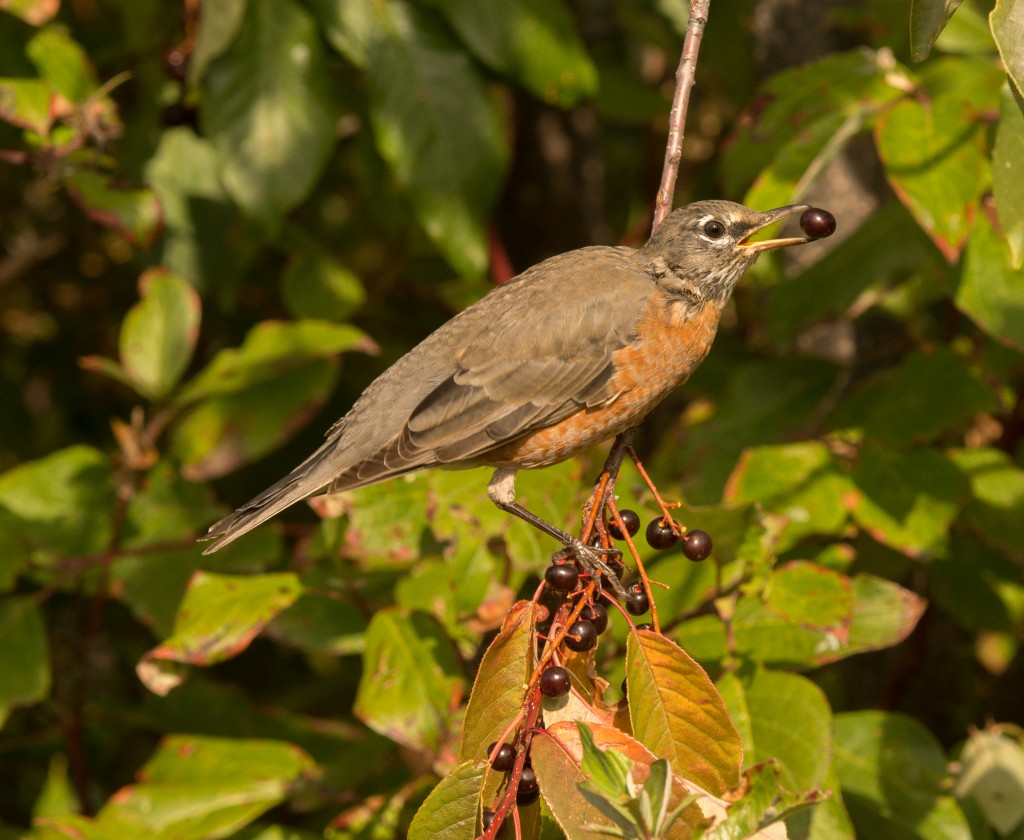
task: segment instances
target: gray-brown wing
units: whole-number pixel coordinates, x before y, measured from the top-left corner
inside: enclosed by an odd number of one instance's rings
[[[557,423],[583,406],[599,405],[615,397],[606,386],[614,373],[613,353],[636,340],[636,327],[651,292],[651,278],[631,249],[593,248],[551,259],[517,279],[505,294],[493,294],[459,318],[459,333],[451,346],[456,371],[441,381],[414,407],[402,431],[377,452],[338,476],[331,489],[341,489],[365,484],[425,466],[475,460],[496,447],[528,432]]]

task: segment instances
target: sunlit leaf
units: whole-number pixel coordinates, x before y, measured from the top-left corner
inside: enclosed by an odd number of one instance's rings
[[[51,20],[57,13],[60,7],[60,0],[0,0],[0,9],[8,12],[20,18],[33,26],[39,26]]]
[[[658,755],[668,758],[674,773],[695,782],[713,794],[719,794],[737,784],[742,753],[740,738],[717,691],[705,672],[678,646],[664,637],[649,631],[630,632],[627,648],[627,677],[630,717],[635,737]]]
[[[355,714],[374,730],[403,745],[434,751],[449,737],[453,723],[452,714],[463,692],[462,674],[452,644],[435,620],[422,613],[409,613],[392,608],[376,612],[367,631],[363,658],[364,666],[354,708]]]
[[[997,0],[990,16],[991,30],[1004,65],[1018,96],[1024,96],[1024,7],[1019,0]]]
[[[39,30],[27,44],[26,53],[38,69],[39,75],[51,84],[58,93],[70,102],[77,104],[84,102],[97,89],[98,83],[95,71],[85,51],[71,36],[67,28],[60,24],[50,24]]]
[[[478,835],[479,801],[487,763],[480,761],[467,761],[455,768],[437,785],[418,810],[409,828],[408,840],[472,840]]]
[[[1008,87],[1003,92],[992,160],[993,172],[993,191],[1001,229],[1011,251],[1011,267],[1019,272],[1024,266],[1024,117]]]
[[[105,176],[82,168],[70,174],[66,181],[69,193],[90,219],[122,234],[131,244],[144,249],[150,247],[161,233],[163,218],[160,203],[150,188],[119,186]]]
[[[57,105],[53,88],[48,82],[37,79],[22,79],[6,78],[0,80],[0,119],[22,128],[31,129],[43,136],[47,133],[56,115]]]
[[[243,576],[218,575],[200,571],[194,575],[179,609],[172,635],[146,654],[136,667],[140,677],[155,693],[164,694],[179,683],[174,671],[161,668],[163,662],[195,665],[209,665],[237,655],[245,649],[270,620],[293,603],[300,594],[301,586],[294,573],[283,573]]]
[[[1024,820],[1024,751],[1017,741],[996,731],[973,731],[959,757],[960,773],[954,790],[958,798],[970,797],[979,805],[988,823],[1002,835],[1009,836]]]

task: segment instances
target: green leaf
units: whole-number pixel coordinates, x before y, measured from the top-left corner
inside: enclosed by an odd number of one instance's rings
[[[972,497],[957,522],[968,528],[979,541],[994,546],[1014,558],[1019,557],[1020,548],[1024,543],[1024,518],[1019,514],[1024,507],[1024,470],[1017,466],[1006,453],[993,449],[951,450],[950,458],[970,481]]]
[[[949,347],[938,346],[906,355],[899,366],[870,379],[844,398],[829,419],[831,428],[859,427],[873,441],[883,440],[901,444],[928,442],[940,436],[965,430],[978,414],[995,411],[999,408],[995,394],[968,362]]]
[[[910,31],[911,53],[914,60],[920,62],[927,58],[934,43],[960,4],[962,0],[911,0],[910,21]]]
[[[765,836],[756,833],[796,812],[821,802],[823,795],[817,791],[797,793],[786,790],[781,783],[779,770],[772,762],[764,762],[753,767],[745,773],[744,796],[729,807],[726,819],[702,835],[702,840],[743,840],[752,836]]]
[[[437,785],[418,810],[409,828],[408,840],[471,840],[478,836],[478,817],[481,793],[487,765],[482,761],[467,761],[457,766]]]
[[[163,222],[161,206],[153,191],[147,187],[122,187],[98,172],[80,169],[67,176],[66,183],[70,196],[83,210],[91,220],[117,231],[130,243],[142,249],[150,248],[160,235]]]
[[[719,663],[731,650],[756,662],[777,666],[807,668],[833,662],[858,653],[886,648],[899,643],[914,629],[926,605],[924,600],[894,583],[867,575],[857,575],[850,580],[854,602],[848,619],[826,628],[796,623],[782,610],[773,608],[772,602],[781,603],[784,609],[792,609],[793,597],[789,593],[791,576],[797,591],[806,591],[804,580],[808,573],[803,564],[789,564],[776,570],[768,584],[766,599],[750,596],[740,597],[731,620],[732,647],[727,647],[723,621],[717,616],[703,616],[684,622],[675,632],[676,639],[692,656],[705,663]],[[821,581],[834,574],[842,582],[844,576],[822,570]],[[831,610],[826,606],[822,612],[827,616]],[[823,591],[835,589],[834,582]]]
[[[68,757],[62,753],[56,753],[50,760],[44,785],[33,805],[32,814],[33,822],[42,817],[58,816],[78,813],[82,809],[68,774]]]
[[[792,791],[812,790],[821,787],[832,764],[832,715],[828,702],[820,688],[802,676],[756,667],[745,667],[740,672],[727,674],[718,681],[718,689],[743,740],[744,762],[747,768],[771,759],[778,761],[782,785]]]
[[[204,4],[199,7],[199,24],[194,48],[189,60],[189,83],[195,85],[202,81],[210,64],[216,59],[224,54],[238,36],[248,4],[248,0],[219,0],[215,3]]]
[[[307,196],[320,175],[335,141],[335,110],[326,58],[313,19],[296,0],[249,0],[238,33],[229,48],[210,65],[205,78],[206,91],[200,106],[201,122],[219,157],[224,186],[244,212],[273,232],[285,214]]]
[[[958,470],[942,453],[929,449],[900,450],[866,444],[862,449],[851,477],[859,490],[853,501],[851,513],[855,521],[877,540],[911,557],[925,558],[944,553],[948,537],[949,526],[969,497],[969,488]]]
[[[294,603],[301,591],[301,585],[295,573],[281,573],[244,576],[222,575],[199,571],[194,574],[180,606],[172,635],[143,656],[136,669],[141,680],[155,693],[163,695],[181,683],[177,668],[164,668],[162,663],[179,663],[205,666],[233,657],[244,651],[259,632],[278,614]]]
[[[156,401],[165,398],[177,384],[191,359],[198,335],[201,307],[200,298],[185,279],[160,269],[150,269],[139,277],[140,302],[130,309],[123,321],[120,342],[120,356],[124,371],[142,394]]]
[[[982,214],[968,243],[961,280],[955,296],[955,305],[991,336],[1017,350],[1024,350],[1024,285],[1020,282],[1022,272],[1012,269],[1012,255],[1009,248],[993,227],[986,214]]]
[[[364,302],[366,294],[357,276],[341,263],[325,252],[313,247],[295,253],[289,262],[282,279],[282,294],[285,302],[294,317],[301,318],[343,321]]]
[[[962,74],[979,83],[978,94],[985,89],[986,72],[964,59],[949,59],[936,65],[932,75],[932,95],[926,100],[907,98],[895,104],[876,124],[876,141],[890,186],[950,263],[958,259],[974,220],[977,205],[991,178],[985,146],[986,127],[978,119],[978,101],[972,102],[964,86],[948,88],[946,74],[954,71],[953,61]]]
[[[993,173],[993,191],[1001,229],[1010,248],[1011,256],[1010,267],[1019,272],[1024,266],[1024,115],[1018,107],[1008,86],[1003,90],[1000,109],[1000,118],[996,133],[992,159]]]
[[[0,119],[22,128],[30,129],[41,135],[47,135],[55,117],[57,108],[54,91],[51,85],[45,80],[4,78],[0,80]]]
[[[164,211],[165,231],[157,246],[160,250],[159,261],[170,270],[187,278],[198,290],[215,293],[220,301],[230,300],[238,280],[255,255],[258,239],[225,190],[220,178],[220,166],[210,140],[198,137],[189,127],[166,129],[145,169],[145,178],[156,194]],[[223,1],[201,7],[201,14],[224,5]],[[231,248],[224,247],[225,242],[231,242]]]
[[[72,446],[35,461],[27,462],[0,475],[0,538],[1,556],[16,556],[26,560],[31,557],[44,564],[55,556],[83,556],[103,551],[108,547],[112,528],[111,519],[114,506],[114,494],[108,460],[100,451],[85,446]]]
[[[472,0],[430,0],[431,4],[441,9],[449,23],[469,49],[492,69],[520,82],[540,99],[564,108],[572,107],[584,98],[593,96],[597,88],[597,73],[577,33],[573,17],[561,0],[507,0],[498,4],[483,5]]]
[[[0,0],[0,9],[8,12],[20,18],[32,26],[40,26],[53,18],[60,9],[60,0]]]
[[[870,711],[841,714],[835,717],[835,765],[858,837],[870,837],[884,840],[913,837],[923,840],[970,840],[971,836],[966,819],[954,799],[944,793],[949,781],[945,757],[936,738],[914,719],[900,714]]]
[[[852,489],[849,480],[840,470],[838,464],[825,445],[816,441],[776,446],[755,447],[744,451],[727,483],[724,494],[725,501],[736,504],[756,502],[780,521],[775,550],[782,553],[806,536],[813,534],[839,534],[846,525],[845,495]]]
[[[305,320],[298,322],[264,321],[251,329],[241,346],[220,351],[206,367],[187,383],[176,399],[176,405],[183,406],[201,399],[244,391],[260,383],[287,375],[312,361],[334,357],[342,352],[357,350],[368,351],[375,347],[362,332],[353,327],[316,320]]]
[[[0,683],[0,728],[13,706],[28,705],[44,700],[48,696],[51,684],[49,646],[42,615],[34,598],[26,596],[5,596],[0,599],[0,672],[4,676]]]
[[[52,85],[57,92],[71,103],[81,104],[95,92],[98,82],[95,72],[84,49],[72,39],[66,27],[59,24],[50,24],[39,30],[26,45],[26,53],[35,65],[41,77]]]
[[[500,631],[483,655],[465,713],[460,754],[463,759],[484,757],[488,746],[497,740],[521,708],[524,686],[528,681],[534,666],[533,638],[534,606],[532,602],[518,602],[505,618]]]
[[[738,783],[742,749],[739,736],[714,685],[703,670],[678,646],[664,637],[649,631],[635,631],[630,633],[627,645],[627,679],[630,715],[634,736],[657,755],[668,759],[675,774],[694,781],[713,794],[721,794]]]
[[[1024,96],[1024,9],[1019,0],[997,0],[989,18],[992,34],[1004,66],[1018,97]]]
[[[588,778],[588,784],[595,790],[610,798],[616,799],[629,795],[628,782],[631,777],[631,763],[624,754],[613,748],[599,749],[588,726],[577,720],[576,724],[582,747],[582,757],[579,768]]]
[[[157,840],[199,840],[203,838],[229,836],[284,799],[298,778],[313,771],[313,762],[303,751],[292,745],[276,741],[236,740],[180,735],[165,738],[156,753],[140,772],[140,782],[120,790],[97,814],[97,827],[120,837],[145,837]]]
[[[972,731],[959,757],[960,772],[954,791],[959,799],[970,797],[978,804],[985,816],[986,821],[1002,835],[1010,835],[1024,820],[1024,751],[1018,742],[996,731]]]
[[[307,5],[320,22],[327,40],[333,48],[357,67],[365,69],[367,63],[370,42],[372,38],[375,18],[374,0],[345,0],[341,3],[336,0],[307,0]]]
[[[354,707],[355,714],[374,730],[399,743],[413,748],[434,751],[449,737],[453,724],[452,716],[464,689],[460,668],[452,644],[435,620],[422,613],[408,613],[389,607],[375,614],[366,633],[363,670]]]
[[[369,51],[370,116],[377,145],[399,183],[409,195],[421,225],[456,271],[474,277],[482,275],[488,262],[483,225],[503,181],[507,154],[499,112],[466,54],[429,15],[398,1],[375,6],[374,36]]]

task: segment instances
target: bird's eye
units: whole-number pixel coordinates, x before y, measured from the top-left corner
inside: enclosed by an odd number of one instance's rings
[[[725,235],[726,229],[722,223],[716,220],[709,220],[702,227],[703,232],[709,239],[718,239]]]

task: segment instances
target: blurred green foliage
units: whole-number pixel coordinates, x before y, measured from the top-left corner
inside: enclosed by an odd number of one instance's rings
[[[411,836],[435,836],[452,808],[464,817],[450,836],[473,837],[485,738],[522,699],[479,662],[527,667],[525,647],[486,649],[514,601],[531,596],[555,546],[492,508],[479,471],[417,475],[289,513],[208,559],[193,543],[208,525],[298,463],[378,372],[489,286],[547,256],[587,244],[645,239],[686,15],[682,0],[206,0],[0,0],[0,821],[0,838],[340,838],[404,836],[424,799]],[[720,747],[747,772],[748,791],[717,836],[737,836],[784,815],[792,838],[1023,838],[1024,633],[1024,5],[1018,0],[777,4],[714,0],[698,69],[676,202],[722,196],[762,209],[806,199],[830,208],[840,222],[835,240],[762,261],[737,295],[709,360],[639,433],[636,444],[665,496],[687,501],[679,520],[714,535],[713,561],[691,565],[676,550],[646,554],[664,631],[717,681],[713,712],[736,728],[710,744],[649,723],[632,733],[688,780],[718,777],[686,772],[687,750]],[[671,721],[688,695],[658,691],[701,669],[663,641],[639,641],[616,615],[597,653],[596,671]],[[535,512],[571,530],[602,453],[521,478],[520,495]],[[625,469],[617,504],[658,515],[638,476]],[[526,836],[557,836],[550,814],[523,809]],[[537,763],[567,773],[550,749]],[[654,766],[635,740],[630,758]],[[667,808],[669,786],[650,794]]]

